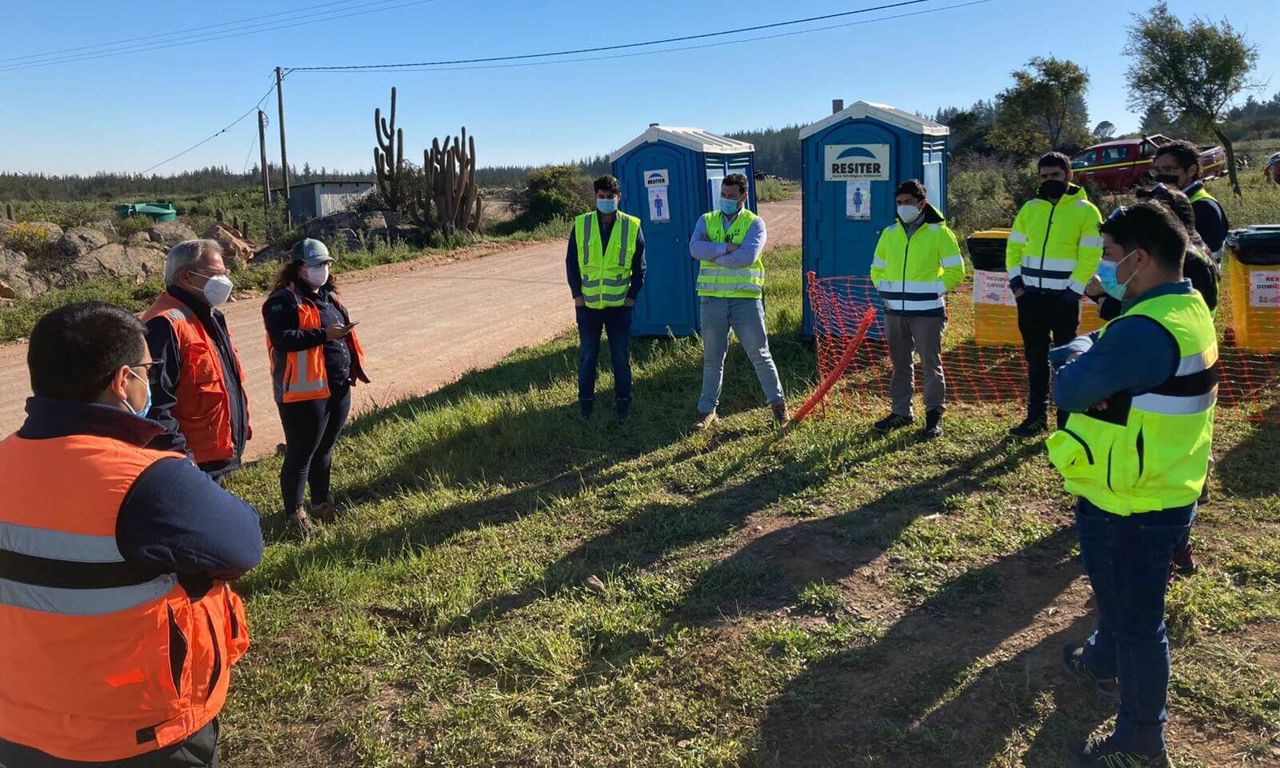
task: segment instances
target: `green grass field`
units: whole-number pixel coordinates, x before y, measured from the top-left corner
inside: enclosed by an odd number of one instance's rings
[[[721,411],[727,418],[709,435],[690,431],[702,364],[698,339],[636,340],[636,400],[632,423],[622,429],[603,412],[588,426],[575,420],[575,341],[567,337],[469,375],[441,391],[363,417],[351,425],[336,454],[335,489],[349,507],[344,519],[305,544],[283,542],[274,458],[239,473],[231,486],[262,510],[269,546],[264,563],[237,584],[249,603],[254,646],[236,671],[223,729],[226,766],[1059,766],[1063,743],[1105,726],[1112,709],[1059,672],[1060,647],[1091,632],[1086,585],[1076,558],[1070,503],[1038,442],[1006,441],[1018,406],[957,405],[949,412],[946,437],[924,445],[908,434],[877,438],[868,427],[887,407],[874,397],[782,432],[771,427],[746,356],[732,350]],[[1214,493],[1194,532],[1202,570],[1175,586],[1168,600],[1174,657],[1170,738],[1179,766],[1280,765],[1280,489],[1280,420],[1260,422],[1221,414]],[[794,403],[813,387],[814,354],[799,343],[799,250],[771,254],[768,310],[773,350]],[[602,375],[601,406],[612,396]]]

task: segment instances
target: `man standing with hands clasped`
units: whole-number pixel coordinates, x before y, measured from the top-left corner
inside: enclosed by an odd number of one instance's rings
[[[1006,261],[1010,289],[1016,296],[1018,319],[1028,371],[1028,398],[1026,419],[1009,431],[1014,437],[1029,438],[1047,429],[1050,372],[1048,359],[1049,345],[1064,345],[1074,337],[1078,328],[1081,298],[1101,259],[1102,242],[1097,230],[1102,218],[1083,188],[1071,183],[1072,173],[1069,157],[1055,151],[1040,157],[1037,169],[1041,182],[1036,196],[1024,205],[1016,216],[1007,244]],[[1059,413],[1059,426],[1066,417]]]
[[[632,379],[629,350],[633,307],[643,285],[645,276],[644,241],[639,218],[618,211],[622,190],[616,177],[605,175],[593,181],[596,210],[578,216],[570,233],[566,261],[567,278],[573,296],[580,343],[578,378],[580,418],[587,422],[593,414],[601,331],[607,332],[615,383],[615,412],[619,423],[628,421],[632,399]]]
[[[690,240],[690,256],[699,261],[697,291],[701,301],[701,318],[704,353],[703,382],[695,428],[705,431],[715,423],[730,329],[734,331],[752,363],[776,423],[785,424],[788,418],[785,396],[768,344],[763,301],[765,276],[763,253],[767,237],[764,220],[746,207],[748,181],[745,175],[734,173],[724,178],[717,209],[700,217]]]
[[[964,264],[956,238],[941,215],[927,200],[925,186],[913,178],[900,184],[895,193],[897,221],[882,232],[875,251],[869,276],[884,300],[886,313],[885,324],[893,370],[891,381],[892,413],[874,425],[877,432],[885,433],[912,424],[912,400],[914,393],[914,353],[918,351],[923,369],[926,424],[920,436],[931,439],[941,436],[945,393],[945,381],[941,353],[946,324],[945,294],[961,282],[965,274]]]

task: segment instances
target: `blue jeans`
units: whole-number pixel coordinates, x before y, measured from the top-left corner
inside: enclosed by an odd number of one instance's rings
[[[715,410],[721,393],[724,363],[728,348],[729,330],[733,330],[754,367],[767,403],[771,405],[781,402],[785,399],[778,373],[768,347],[763,301],[759,299],[701,297],[701,323],[704,352],[703,384],[697,411],[704,415]]]
[[[615,387],[615,402],[629,402],[632,397],[632,376],[629,354],[632,317],[632,307],[615,307],[600,309],[576,307],[576,319],[579,332],[580,344],[578,379],[580,401],[593,401],[594,397],[602,329],[607,333],[611,356]]]
[[[1084,646],[1084,664],[1097,677],[1118,677],[1120,701],[1114,735],[1118,747],[1144,754],[1154,754],[1165,750],[1164,732],[1170,665],[1164,611],[1170,565],[1179,543],[1186,538],[1195,515],[1195,505],[1121,517],[1102,510],[1081,497],[1077,505],[1076,522],[1080,540],[1081,559],[1092,586],[1098,615],[1097,629]]]

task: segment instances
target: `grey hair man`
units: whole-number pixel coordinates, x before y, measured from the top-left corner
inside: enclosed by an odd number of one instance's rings
[[[149,349],[157,364],[151,368],[151,400],[147,417],[165,426],[165,432],[151,443],[150,448],[184,452],[215,480],[239,467],[245,445],[251,435],[242,367],[225,318],[218,307],[229,300],[234,287],[217,240],[186,240],[169,249],[165,266],[166,291],[143,314]]]

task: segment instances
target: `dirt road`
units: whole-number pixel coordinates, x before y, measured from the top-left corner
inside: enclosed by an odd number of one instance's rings
[[[573,314],[564,277],[565,241],[555,241],[437,266],[408,263],[376,268],[342,277],[341,293],[359,327],[374,384],[355,388],[353,408],[356,413],[408,397],[427,393],[453,381],[470,369],[488,367],[518,348],[544,343],[573,325]],[[241,353],[247,379],[254,436],[246,452],[250,459],[270,454],[283,438],[271,391],[258,298],[250,298],[228,305],[226,316]],[[0,434],[9,434],[21,425],[29,389],[25,342],[0,346]],[[760,205],[769,227],[769,246],[800,244],[800,200]]]

